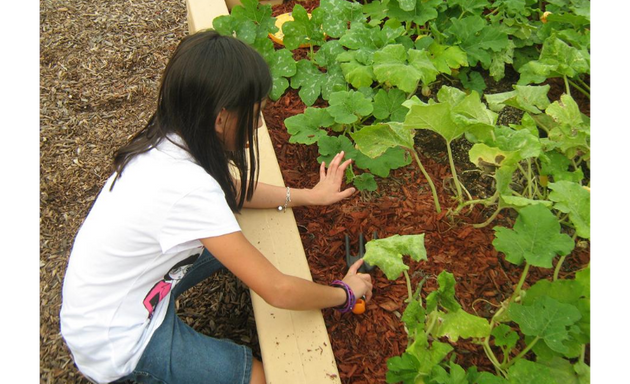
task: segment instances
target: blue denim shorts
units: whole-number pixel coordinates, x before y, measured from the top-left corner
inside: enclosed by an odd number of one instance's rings
[[[197,332],[181,320],[176,314],[175,299],[182,293],[224,267],[220,262],[205,249],[179,283],[173,288],[166,316],[163,322],[154,333],[135,369],[132,373],[116,381],[116,383],[135,382],[153,384],[182,384],[213,383],[246,384],[250,382],[252,363],[252,352],[250,348],[225,339],[216,339]]]

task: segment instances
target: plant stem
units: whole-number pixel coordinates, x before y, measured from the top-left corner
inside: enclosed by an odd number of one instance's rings
[[[590,91],[590,86],[583,81],[578,75],[576,78],[579,83],[587,90]]]
[[[568,79],[566,75],[563,75],[563,77],[565,85],[567,95],[571,96],[569,84]]]
[[[540,336],[536,336],[526,347],[526,348],[521,351],[515,358],[511,360],[505,365],[502,368],[506,369],[514,363],[519,359],[523,357],[526,353],[530,351],[533,346],[540,340]]]
[[[510,302],[514,301],[519,294],[520,296],[520,292],[523,285],[525,281],[527,275],[530,268],[530,264],[526,263],[525,267],[522,273],[521,277],[513,294],[510,298]]]
[[[556,281],[558,278],[561,267],[563,263],[567,256],[568,255],[564,255],[562,256],[561,256],[555,268],[553,276],[553,281]]]
[[[488,198],[484,199],[470,200],[462,203],[455,209],[454,214],[458,214],[463,208],[470,205],[479,204],[483,204],[486,206],[488,206],[492,204],[498,199],[499,195],[498,191],[496,191],[494,195]]]
[[[410,152],[414,157],[421,171],[429,184],[430,187],[433,195],[434,202],[436,207],[436,211],[439,213],[441,212],[441,208],[438,199],[437,193],[435,187],[432,180],[428,174],[423,166],[419,157],[416,151],[414,150],[408,149]]]
[[[502,368],[502,364],[500,363],[499,362],[496,356],[490,347],[489,342],[489,337],[485,338],[482,344],[484,351],[489,359],[492,363],[497,371],[502,375],[505,377],[506,375]]]
[[[581,93],[585,95],[590,101],[590,92],[587,91],[577,84],[569,79],[567,79],[568,83],[576,89]]]
[[[411,281],[409,276],[406,270],[404,270],[403,273],[406,280],[407,289],[408,293],[408,297],[406,301],[407,303],[411,302],[413,294],[412,292]]]
[[[553,277],[553,281],[555,281],[558,279],[560,270],[563,263],[568,255],[565,255],[561,256],[555,268]],[[577,233],[574,233],[572,236],[574,243],[577,237]]]
[[[456,187],[458,203],[463,201],[462,192],[461,186],[458,179],[456,169],[454,163],[451,146],[449,141],[447,141],[447,149],[451,170],[453,177],[454,183]]]
[[[474,229],[475,228],[482,228],[488,225],[497,217],[500,212],[504,207],[501,204],[501,202],[499,202],[495,211],[485,222],[478,224],[473,224]]]

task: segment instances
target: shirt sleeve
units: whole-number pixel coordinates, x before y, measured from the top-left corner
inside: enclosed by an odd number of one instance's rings
[[[179,199],[171,208],[167,214],[160,235],[159,242],[164,254],[179,252],[186,249],[201,246],[200,239],[219,236],[240,231],[240,227],[234,215],[226,201],[223,191],[216,184],[201,187],[194,190]]]

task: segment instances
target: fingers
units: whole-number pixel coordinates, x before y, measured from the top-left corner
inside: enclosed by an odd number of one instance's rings
[[[365,293],[365,297],[366,303],[370,301],[372,297],[372,292],[373,286],[371,278],[372,277],[368,274],[358,273],[357,276],[358,277],[362,279],[367,289]]]
[[[352,161],[352,159],[349,159],[340,166],[340,164],[343,159],[345,155],[345,151],[341,151],[334,157],[329,165],[328,170],[328,176],[333,178],[336,182],[338,179],[340,183],[343,176],[345,170]]]
[[[348,271],[348,275],[353,275],[357,274],[358,270],[364,262],[363,259],[359,259],[350,267]]]
[[[344,199],[349,197],[356,192],[356,189],[353,187],[346,189],[339,194],[340,199]]]
[[[323,180],[326,176],[326,163],[323,161],[320,166],[320,180]]]

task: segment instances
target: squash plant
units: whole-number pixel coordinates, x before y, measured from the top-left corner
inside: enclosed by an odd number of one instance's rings
[[[439,286],[423,300],[421,293],[424,278],[413,293],[407,267],[402,260],[404,254],[408,254],[416,261],[427,260],[423,235],[393,236],[389,238],[369,241],[366,245],[365,261],[380,268],[391,281],[405,274],[408,290],[407,305],[401,318],[408,333],[409,342],[404,354],[388,359],[387,383],[473,383],[478,384],[561,383],[570,382],[589,383],[590,368],[584,361],[586,345],[590,343],[590,267],[577,272],[574,279],[558,279],[557,274],[552,281],[541,279],[524,291],[523,286],[530,267],[551,268],[557,256],[566,257],[574,249],[574,239],[562,232],[560,222],[549,209],[541,205],[532,205],[521,210],[513,228],[495,227],[494,247],[504,254],[507,261],[523,268],[520,280],[511,296],[502,303],[490,320],[466,312],[457,301],[455,289],[456,278],[447,271],[441,272],[437,279]],[[464,368],[455,363],[453,345],[460,339],[468,339],[482,346],[487,357],[494,367],[495,372],[479,372],[475,366]]]
[[[481,70],[498,81],[505,76],[505,65],[513,65],[521,74],[520,84],[539,83],[549,77],[561,76],[574,88],[588,91],[588,86],[581,76],[589,73],[590,13],[588,0],[558,0],[542,3],[532,0],[481,0],[472,2],[460,0],[378,0],[366,4],[343,0],[323,0],[309,15],[299,3],[295,5],[292,14],[294,20],[282,25],[285,48],[275,50],[267,34],[278,31],[269,5],[260,5],[256,0],[245,0],[228,15],[216,18],[212,26],[221,33],[235,35],[255,47],[269,63],[274,82],[270,98],[277,99],[291,86],[309,108],[303,113],[285,121],[293,143],[318,144],[321,162],[327,160],[336,150],[345,149],[348,157],[355,160],[354,167],[348,170],[347,179],[361,190],[375,190],[377,186],[374,176],[387,177],[389,171],[416,161],[432,191],[437,211],[441,211],[433,183],[413,148],[395,145],[383,152],[370,150],[356,142],[359,151],[352,150],[354,137],[364,128],[403,122],[407,128],[436,130],[446,141],[448,145],[463,134],[468,138],[477,136],[470,131],[493,125],[497,118],[476,103],[477,115],[467,116],[446,105],[460,100],[443,101],[438,94],[438,103],[418,101],[416,94],[430,95],[430,86],[439,77],[445,77],[481,94],[485,88]],[[507,166],[496,176],[503,190],[484,204],[498,204],[497,212],[506,207],[523,207],[522,196],[513,196],[508,180],[513,171]],[[429,126],[419,121],[420,111],[452,109],[453,131]],[[449,153],[459,211],[464,203],[463,190]],[[292,51],[305,44],[309,46],[308,57],[295,62]],[[320,98],[328,103],[327,112],[313,110],[311,106]],[[548,172],[553,161],[543,156],[544,167],[538,166],[538,172]],[[561,128],[556,130],[550,139],[568,136]],[[532,161],[527,159],[526,174],[533,178]],[[539,127],[547,125],[539,116],[533,116]],[[536,189],[531,183],[527,194],[534,194]],[[512,167],[519,170],[524,166],[515,161]],[[363,170],[357,175],[356,168]]]

